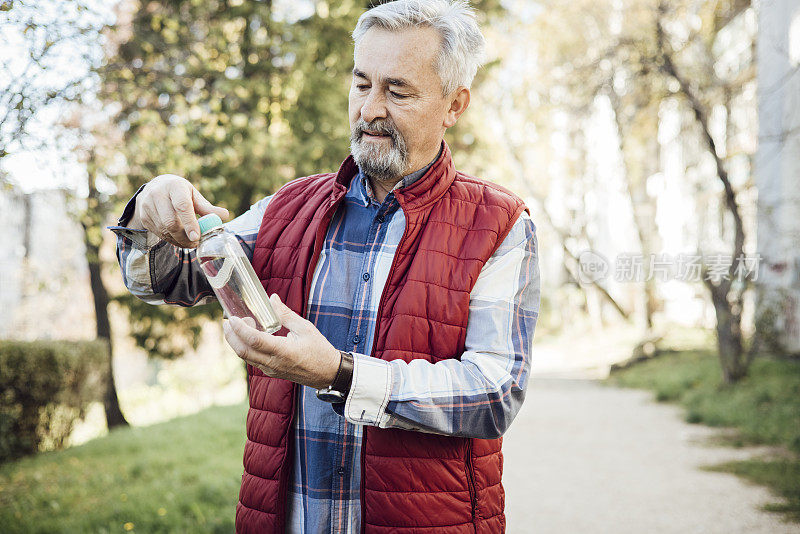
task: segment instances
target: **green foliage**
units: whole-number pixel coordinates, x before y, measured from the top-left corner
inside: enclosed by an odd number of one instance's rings
[[[105,102],[122,105],[116,119],[125,131],[123,150],[128,166],[125,178],[128,193],[160,173],[174,172],[190,179],[205,195],[241,214],[251,203],[300,174],[335,169],[347,151],[347,77],[353,63],[349,33],[359,13],[351,1],[330,9],[319,9],[308,18],[290,21],[269,2],[211,2],[184,1],[154,1],[145,3],[133,16],[130,28],[121,27],[111,40],[121,40],[117,52],[100,71]]]
[[[146,427],[123,428],[78,447],[43,454],[0,466],[0,524],[4,533],[59,532],[124,532],[127,524],[135,532],[162,533],[196,533],[233,532],[235,511],[242,471],[246,406],[240,405],[210,408],[197,414]]]
[[[44,341],[25,342],[19,341],[0,341],[0,462],[42,450],[61,448],[71,432],[74,422],[85,415],[85,410],[91,401],[102,399],[105,385],[104,378],[108,363],[108,348],[106,343],[98,341],[86,342]]]
[[[128,308],[130,315],[129,325],[130,334],[137,344],[151,356],[166,359],[174,359],[180,357],[188,348],[197,349],[203,325],[208,319],[222,319],[222,307],[215,302],[209,304],[185,308],[164,305],[154,306],[143,301],[126,292],[112,299]]]

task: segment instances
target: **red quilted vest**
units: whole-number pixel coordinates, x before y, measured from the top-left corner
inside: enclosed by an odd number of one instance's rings
[[[526,207],[518,197],[501,187],[456,172],[446,143],[439,158],[422,178],[395,193],[408,223],[398,246],[380,302],[372,356],[388,360],[424,358],[432,362],[461,356],[464,349],[470,292],[482,268]],[[361,457],[362,532],[420,534],[498,533],[505,529],[501,439],[462,438],[366,426],[364,430]],[[305,318],[312,276],[333,215],[358,170],[351,156],[347,158],[337,173],[316,175],[293,180],[277,192],[266,211],[255,244],[253,265],[268,293],[278,293],[286,304]],[[236,530],[240,533],[284,533],[286,519],[285,508],[292,458],[293,420],[296,386],[288,381],[266,377],[261,371],[248,365],[250,390],[243,477],[236,513]]]

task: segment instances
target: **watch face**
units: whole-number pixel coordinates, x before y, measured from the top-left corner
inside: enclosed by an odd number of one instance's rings
[[[325,402],[334,403],[339,403],[345,401],[345,396],[341,392],[327,388],[316,391],[316,394],[319,399]]]

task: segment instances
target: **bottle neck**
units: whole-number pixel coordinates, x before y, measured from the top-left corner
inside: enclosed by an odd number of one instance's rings
[[[219,227],[212,229],[201,235],[199,242],[202,242],[206,240],[211,237],[218,235],[224,230],[224,227]]]

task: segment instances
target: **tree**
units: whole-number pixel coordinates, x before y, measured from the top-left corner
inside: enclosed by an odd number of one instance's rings
[[[631,1],[624,4],[604,3],[578,3],[567,6],[558,2],[547,3],[548,13],[539,19],[551,41],[541,41],[544,58],[552,64],[550,94],[557,106],[571,110],[585,109],[600,96],[608,98],[613,109],[634,216],[643,253],[656,249],[653,204],[645,189],[646,179],[662,169],[657,138],[659,115],[665,104],[676,101],[689,117],[681,126],[686,136],[696,140],[703,153],[696,167],[699,173],[705,173],[703,161],[712,160],[713,175],[704,174],[699,187],[707,191],[721,185],[722,239],[727,239],[733,261],[715,280],[708,262],[702,265],[702,279],[716,311],[718,349],[724,382],[731,383],[745,376],[754,351],[745,352],[741,325],[744,294],[751,279],[738,273],[746,239],[741,209],[730,177],[727,142],[730,137],[726,131],[725,138],[715,135],[711,122],[712,109],[731,117],[733,98],[742,93],[753,80],[754,70],[751,64],[730,78],[718,74],[720,59],[714,48],[718,38],[729,23],[750,6],[748,1],[738,0],[710,3],[699,0]],[[648,324],[652,324],[652,287],[645,285]],[[568,24],[581,30],[564,32]],[[702,235],[697,242],[698,251],[704,245]]]
[[[291,11],[281,10],[270,2],[228,1],[147,2],[120,12],[118,26],[108,31],[113,46],[105,65],[98,70],[102,80],[101,96],[124,135],[120,150],[127,162],[124,174],[116,177],[122,197],[129,196],[142,184],[159,174],[173,172],[186,177],[214,202],[229,207],[234,214],[242,213],[257,199],[298,175],[334,168],[347,148],[346,87],[342,82],[351,62],[346,44],[356,13],[354,6],[331,8],[320,2],[311,16],[291,21]],[[150,354],[177,358],[188,344],[195,343],[203,317],[219,316],[218,306],[209,305],[186,310],[150,306],[124,296],[132,316],[132,334]]]
[[[60,115],[72,105],[78,103],[92,84],[91,69],[99,57],[97,42],[102,28],[104,13],[91,9],[87,2],[76,0],[50,0],[35,2],[6,0],[0,4],[0,41],[16,45],[7,47],[8,52],[0,54],[0,159],[20,150],[35,150],[60,141],[48,127],[41,135],[33,126],[42,115],[49,112]],[[87,207],[78,218],[83,228],[96,321],[96,337],[108,341],[109,355],[104,403],[108,429],[128,424],[120,409],[113,375],[111,333],[108,309],[109,296],[102,280],[99,247],[101,239],[100,225],[108,212],[95,185],[95,169],[89,164]]]
[[[90,9],[85,0],[1,0],[0,5],[0,42],[4,43],[0,56],[0,160],[16,150],[41,147],[42,143],[48,141],[47,134],[40,135],[31,127],[42,114],[49,111],[56,112],[62,104],[77,100],[85,88],[89,70],[73,66],[91,64],[97,51],[92,45],[97,40],[102,26],[101,17]]]

